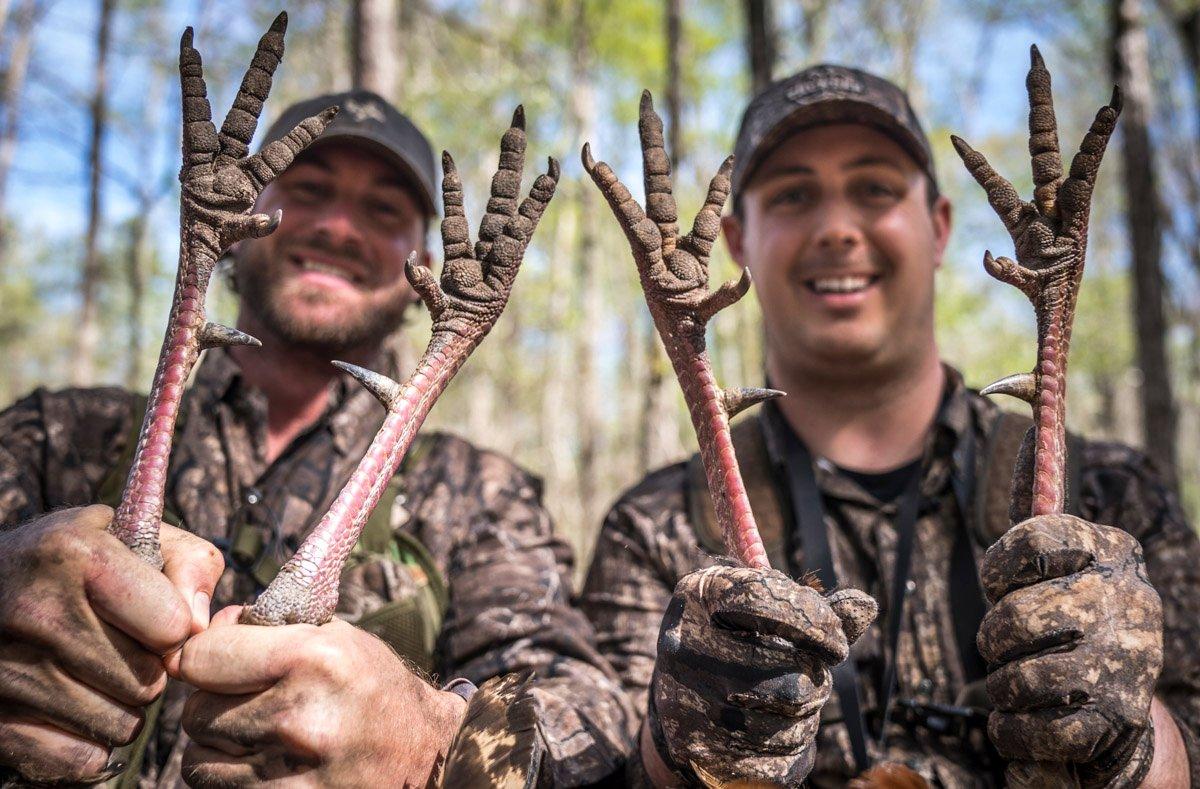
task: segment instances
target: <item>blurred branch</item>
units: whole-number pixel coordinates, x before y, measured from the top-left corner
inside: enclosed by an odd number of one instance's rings
[[[96,351],[99,340],[99,290],[103,274],[103,261],[99,249],[99,233],[103,216],[101,180],[104,162],[104,141],[107,128],[108,100],[108,60],[115,0],[101,0],[96,36],[96,51],[93,75],[93,92],[90,104],[91,127],[88,154],[89,187],[88,192],[88,215],[80,289],[80,302],[74,373],[75,383],[86,385],[93,384]]]
[[[34,0],[25,0],[16,12],[12,40],[8,42],[8,59],[0,79],[0,161],[0,217],[7,217],[7,185],[16,149],[21,113],[21,101],[24,91],[33,44],[35,28],[45,12],[45,6]],[[2,265],[7,245],[7,234],[4,223],[0,223],[0,265]],[[0,23],[7,22],[8,10],[6,2]]]
[[[768,86],[772,80],[778,56],[777,33],[775,27],[772,0],[744,0],[746,23],[746,48],[751,77],[751,92],[756,95]]]
[[[521,68],[541,68],[543,64],[540,58],[530,55],[520,48],[512,46],[512,42],[495,36],[495,28],[482,28],[473,24],[454,11],[434,8],[427,0],[410,0],[406,5],[406,10],[411,3],[413,12],[438,20],[450,31],[458,35],[477,47],[486,49],[499,54]]]
[[[392,101],[399,101],[401,97],[397,91],[400,71],[399,61],[397,0],[351,0],[351,53],[353,86],[371,91]]]

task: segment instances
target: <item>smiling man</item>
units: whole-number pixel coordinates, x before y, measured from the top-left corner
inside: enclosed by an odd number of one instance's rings
[[[1200,546],[1172,494],[1143,455],[1123,446],[1071,440],[1071,483],[1072,529],[1092,536],[1090,562],[1066,561],[1054,538],[1061,523],[1025,522],[1025,544],[1004,543],[986,587],[998,603],[988,616],[979,571],[984,551],[1009,529],[1010,480],[1028,418],[1002,414],[940,359],[934,331],[935,282],[951,229],[951,203],[939,193],[930,147],[904,92],[879,77],[843,66],[816,66],[772,85],[750,102],[738,133],[732,182],[733,209],[722,224],[734,261],[751,270],[764,321],[767,382],[788,394],[733,426],[734,444],[772,567],[793,578],[866,591],[879,602],[880,614],[833,673],[824,670],[839,624],[804,617],[807,590],[781,576],[720,568],[715,556],[724,553],[699,457],[656,471],[619,499],[604,523],[582,600],[605,651],[644,718],[639,754],[630,767],[660,784],[688,781],[842,786],[880,762],[901,762],[936,787],[1000,786],[1005,777],[1019,785],[1067,785],[1068,777],[1037,772],[1054,762],[1085,786],[1185,786],[1200,779]],[[1123,611],[1156,612],[1160,595],[1164,626],[1157,635]],[[1126,641],[1114,645],[1110,624],[1116,620]],[[745,654],[773,655],[757,668]]]
[[[538,480],[506,459],[445,434],[420,435],[367,526],[342,578],[337,619],[326,625],[265,628],[235,625],[236,607],[209,626],[209,611],[251,602],[327,510],[385,417],[373,395],[329,364],[337,358],[402,378],[388,351],[388,340],[416,299],[403,272],[410,251],[430,260],[425,238],[434,213],[435,161],[428,142],[411,122],[378,96],[361,91],[315,98],[287,109],[264,136],[268,143],[319,108],[341,105],[337,119],[260,197],[255,212],[283,211],[277,231],[231,251],[240,328],[260,339],[263,347],[208,350],[185,397],[168,475],[167,514],[185,529],[163,528],[164,574],[139,562],[106,528],[112,505],[125,480],[146,400],[119,388],[37,391],[0,414],[0,564],[0,764],[39,781],[93,782],[123,772],[122,785],[242,785],[271,780],[287,785],[422,786],[441,770],[455,736],[464,759],[448,763],[473,780],[535,772],[560,785],[587,783],[612,771],[627,748],[630,713],[619,683],[597,652],[586,620],[569,606],[571,551],[554,536]],[[191,634],[182,659],[165,661],[195,689],[173,680],[164,687],[164,660]],[[532,670],[534,682],[515,681]]]

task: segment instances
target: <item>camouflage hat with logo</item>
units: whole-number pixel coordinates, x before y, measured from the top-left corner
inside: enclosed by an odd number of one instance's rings
[[[349,140],[366,147],[394,165],[410,183],[427,216],[436,216],[435,190],[436,178],[434,153],[426,137],[408,118],[376,93],[363,90],[351,91],[320,96],[291,105],[277,118],[267,131],[261,145],[280,139],[300,121],[330,106],[339,106],[341,110],[312,147],[316,147],[333,140]]]
[[[854,68],[824,64],[808,68],[790,77],[773,83],[752,99],[743,116],[736,141],[732,188],[735,201],[765,157],[787,137],[803,129],[814,126],[841,123],[863,124],[875,127],[901,145],[928,176],[936,190],[936,181],[930,145],[904,91],[888,80]]]

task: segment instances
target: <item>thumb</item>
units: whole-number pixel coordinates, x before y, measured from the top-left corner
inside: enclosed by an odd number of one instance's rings
[[[210,542],[186,531],[164,524],[161,528],[160,539],[164,561],[163,572],[176,588],[192,610],[192,635],[204,631],[209,624],[211,602],[215,587],[224,569],[224,560],[219,550]]]
[[[215,627],[239,624],[240,616],[242,612],[246,607],[241,605],[231,605],[220,610],[217,614],[213,616],[210,627]]]
[[[1068,786],[1076,784],[1076,780],[1070,773],[1066,764],[1058,763],[1023,761],[1018,760],[1009,763],[1005,772],[1005,779],[1006,785],[1015,789],[1021,789],[1059,785]]]
[[[846,588],[834,592],[827,597],[830,606],[839,619],[848,644],[853,644],[871,624],[878,614],[878,606],[875,600],[865,593],[855,589]]]
[[[235,605],[226,607],[213,616],[208,625],[208,629],[237,624],[239,616],[244,607]],[[182,680],[181,671],[182,657],[184,644],[177,649],[163,657],[163,665],[168,675],[174,679]],[[206,616],[209,609],[205,608]]]

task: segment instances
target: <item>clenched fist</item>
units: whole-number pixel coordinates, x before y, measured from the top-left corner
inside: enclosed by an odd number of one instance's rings
[[[651,689],[650,730],[660,757],[678,772],[707,774],[723,782],[742,780],[787,785],[799,784],[812,768],[815,758],[814,740],[821,710],[832,692],[831,668],[846,659],[850,646],[876,617],[877,605],[869,596],[856,590],[842,590],[827,596],[810,587],[798,584],[779,571],[719,566],[693,572],[680,580],[665,614],[659,639],[657,664]]]
[[[99,505],[53,512],[0,535],[0,765],[14,768],[29,781],[93,783],[120,771],[124,765],[110,761],[111,748],[132,742],[144,722],[143,707],[152,702],[165,687],[164,655],[169,665],[185,638],[207,627],[211,594],[224,566],[221,555],[212,544],[181,530],[161,525],[163,571],[152,568],[106,530],[114,514],[110,508]]]
[[[1064,772],[1085,787],[1136,787],[1149,769],[1154,752],[1149,710],[1162,663],[1162,615],[1160,598],[1148,580],[1139,543],[1126,532],[1061,514],[1031,518],[1014,527],[986,552],[980,576],[992,608],[985,617],[976,642],[990,666],[986,689],[995,708],[989,720],[989,733],[1000,754],[1014,762],[1007,771],[1010,785],[1043,785],[1064,780]]]
[[[182,652],[180,678],[198,689],[187,701],[182,724],[191,741],[183,756],[183,778],[192,787],[224,787],[256,785],[268,780],[279,786],[425,786],[439,768],[460,725],[466,704],[459,695],[438,690],[420,677],[381,640],[337,618],[324,625],[253,626],[237,623],[241,607],[231,607],[218,613],[208,631],[188,641]]]

